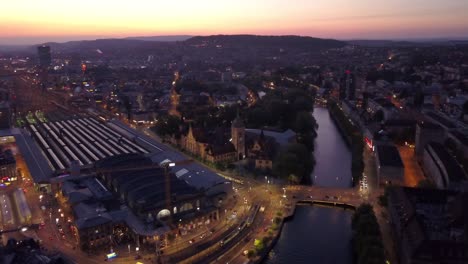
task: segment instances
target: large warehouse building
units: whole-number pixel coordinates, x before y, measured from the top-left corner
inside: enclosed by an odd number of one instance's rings
[[[207,224],[219,219],[219,209],[233,192],[231,183],[216,173],[145,135],[116,120],[106,122],[90,117],[67,116],[59,120],[45,121],[40,119],[29,121],[25,128],[17,131],[17,143],[22,153],[26,153],[25,160],[36,184],[51,192],[58,191],[63,199],[62,208],[71,217],[77,232],[78,243],[83,249],[106,245],[110,242],[107,238],[118,230],[127,230],[136,243],[153,243],[172,228],[183,231],[192,228],[196,224]],[[170,181],[169,190],[166,184],[166,174]],[[164,166],[169,163],[174,166],[168,168]],[[171,195],[165,195],[168,189]]]

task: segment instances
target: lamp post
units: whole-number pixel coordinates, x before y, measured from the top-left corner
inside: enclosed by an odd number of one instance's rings
[[[163,167],[164,167],[165,185],[165,201],[167,209],[168,210],[171,212],[169,215],[169,217],[168,222],[170,226],[172,223],[172,217],[171,202],[172,197],[171,196],[171,191],[170,182],[169,169],[170,167],[174,167],[177,164],[174,162],[166,162]]]

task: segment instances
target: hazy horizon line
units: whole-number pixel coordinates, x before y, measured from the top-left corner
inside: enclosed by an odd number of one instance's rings
[[[4,38],[0,37],[0,46],[31,46],[40,45],[46,43],[55,43],[62,44],[77,41],[91,41],[107,39],[129,39],[140,38],[165,37],[169,38],[172,37],[188,37],[188,38],[201,36],[202,37],[222,35],[230,36],[241,35],[264,36],[292,36],[309,37],[323,39],[332,39],[342,41],[411,41],[415,42],[424,41],[447,41],[468,40],[468,36],[453,36],[431,37],[384,37],[380,38],[376,37],[362,38],[357,37],[353,38],[315,37],[317,36],[294,34],[253,34],[249,33],[231,34],[225,34],[222,33],[218,34],[194,35],[189,34],[157,35],[150,35],[128,36],[124,37],[116,36],[84,36],[72,37],[65,39],[68,37],[55,37],[58,38],[65,38],[61,39],[53,40],[54,37],[50,37],[51,40],[47,40],[35,42],[19,43],[3,43],[5,39],[17,39],[17,37],[11,38]],[[23,39],[34,38],[43,39],[40,37],[19,37]],[[160,42],[174,42],[180,40],[168,40]]]

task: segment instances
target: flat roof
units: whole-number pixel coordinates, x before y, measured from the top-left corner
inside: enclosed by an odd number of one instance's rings
[[[456,127],[455,123],[447,118],[444,117],[433,112],[429,112],[425,114],[437,122],[446,127],[450,129],[455,128],[457,128]]]
[[[437,156],[444,166],[447,172],[447,176],[448,176],[450,181],[453,182],[459,182],[463,180],[466,180],[466,175],[464,171],[461,167],[460,165],[455,159],[446,149],[442,144],[435,142],[431,142],[425,147],[427,148],[431,148]]]
[[[419,126],[422,128],[427,129],[443,129],[440,125],[432,122],[424,121],[423,122],[419,122],[418,125]]]
[[[12,129],[0,130],[0,136],[14,136],[17,145],[19,149],[20,153],[23,157],[27,165],[34,182],[39,183],[47,183],[52,175],[53,171],[50,163],[45,157],[35,141],[30,137],[26,131],[18,128],[14,128]]]
[[[398,150],[395,146],[391,145],[381,145],[377,144],[375,147],[376,150],[378,155],[377,156],[379,160],[379,164],[382,166],[400,167],[403,168],[404,166],[402,161]]]
[[[460,131],[456,130],[454,131],[449,132],[464,145],[468,145],[468,136],[464,133]]]

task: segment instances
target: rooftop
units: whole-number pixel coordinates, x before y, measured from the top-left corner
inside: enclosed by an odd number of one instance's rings
[[[227,182],[227,180],[210,169],[196,162],[184,162],[183,164],[172,167],[172,170],[178,178],[187,182],[188,184],[197,188],[202,188],[207,189],[219,184]],[[151,159],[152,162],[158,164],[169,162],[178,162],[187,161],[189,158],[183,154],[170,148],[163,144],[156,141],[140,132],[133,129],[129,128],[124,124],[112,119],[111,123],[118,127],[125,130],[128,134],[138,142],[143,141],[150,146],[159,150],[147,154]]]
[[[380,145],[379,144],[375,146],[375,147],[379,161],[380,166],[384,166],[399,167],[403,169],[404,165],[402,161],[398,150],[395,146],[386,144]]]
[[[451,129],[456,128],[456,124],[447,118],[435,113],[431,111],[432,112],[427,112],[426,115],[437,122],[449,129]]]
[[[424,121],[426,122],[420,122],[419,121],[418,126],[424,129],[441,129],[443,128],[439,125],[435,123],[431,122]]]
[[[427,263],[444,263],[448,260],[454,260],[449,263],[464,263],[468,260],[466,223],[468,220],[467,208],[468,204],[467,194],[443,190],[399,187],[391,189],[389,198],[391,202],[389,203],[392,220],[399,224],[402,228],[398,231],[409,240],[406,248],[413,259],[418,259],[431,260]]]
[[[427,148],[431,148],[437,156],[444,166],[450,181],[451,182],[459,182],[463,180],[466,180],[466,175],[464,171],[460,165],[456,160],[446,149],[442,144],[435,142],[431,142],[425,147]]]
[[[116,157],[111,157],[96,164],[97,167],[101,169],[121,167],[129,166],[129,169],[122,171],[113,171],[102,174],[108,187],[112,186],[115,192],[119,194],[121,198],[125,199],[130,207],[140,213],[152,209],[158,208],[164,205],[164,198],[166,193],[165,184],[165,172],[163,168],[152,165],[151,159],[138,154],[129,154]],[[169,174],[171,185],[171,194],[179,196],[190,195],[195,195],[199,193],[197,189],[191,186],[185,181],[180,178],[170,170]],[[148,165],[135,166],[135,163],[144,164]]]
[[[0,130],[0,136],[13,136],[18,147],[20,153],[23,157],[29,169],[31,175],[35,183],[41,183],[48,182],[53,172],[51,164],[47,160],[42,154],[42,153],[38,146],[28,134],[28,133],[23,130],[16,128],[11,128],[13,129]]]
[[[464,133],[458,130],[453,131],[449,132],[458,140],[464,145],[468,145],[468,135],[467,135]]]

